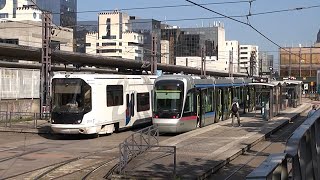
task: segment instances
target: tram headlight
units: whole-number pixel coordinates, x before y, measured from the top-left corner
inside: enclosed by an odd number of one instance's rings
[[[80,119],[76,121],[77,123],[78,124],[79,124],[83,121]]]

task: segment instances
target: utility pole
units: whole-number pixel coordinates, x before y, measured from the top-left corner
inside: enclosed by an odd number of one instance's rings
[[[40,74],[40,108],[41,118],[42,118],[44,114],[42,113],[46,113],[49,111],[51,99],[50,97],[51,83],[51,52],[52,54],[51,45],[51,40],[52,20],[52,15],[46,12],[43,12],[42,17],[42,53],[41,62],[42,66]]]
[[[288,76],[290,77],[291,76],[292,66],[292,61],[291,57],[292,59],[291,52],[291,48],[289,48],[289,69]]]
[[[312,74],[312,57],[313,59],[312,54],[312,47],[310,47],[310,71],[309,75],[311,78]]]
[[[299,45],[299,77],[301,77],[301,59],[302,61],[301,56],[301,45]]]
[[[255,51],[252,51],[251,53],[250,60],[250,64],[249,62],[250,66],[250,70],[249,71],[250,77],[253,77],[254,61],[255,61]]]
[[[206,76],[206,63],[205,59],[206,57],[205,50],[205,46],[203,46],[201,50],[201,74],[202,76]]]
[[[230,50],[229,53],[229,77],[233,77],[233,51]]]
[[[156,75],[157,71],[157,66],[158,58],[157,53],[158,55],[157,48],[157,38],[158,38],[154,32],[152,35],[152,46],[151,50],[152,48],[151,57],[151,74]]]

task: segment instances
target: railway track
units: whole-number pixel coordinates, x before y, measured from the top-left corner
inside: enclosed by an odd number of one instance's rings
[[[239,179],[245,179],[248,174],[255,168],[261,164],[268,156],[270,154],[284,151],[286,142],[291,135],[303,122],[306,118],[306,112],[299,117],[294,120],[271,135],[265,140],[252,147],[249,151],[244,153],[216,172],[208,179],[228,180]]]

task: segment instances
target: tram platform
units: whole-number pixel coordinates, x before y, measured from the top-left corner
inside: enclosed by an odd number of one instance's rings
[[[189,132],[178,135],[160,142],[160,145],[167,146],[176,146],[176,178],[181,179],[202,179],[208,177],[211,173],[216,171],[251,147],[263,140],[271,134],[304,112],[310,109],[312,103],[308,102],[305,102],[297,108],[289,108],[285,111],[283,111],[276,117],[268,121],[263,120],[262,118],[256,117],[252,114],[243,115],[241,118],[242,127],[231,127],[231,119],[217,123]],[[145,153],[132,160],[126,167],[126,175],[114,176],[115,179],[123,178],[162,179],[173,179],[173,156],[159,151]]]

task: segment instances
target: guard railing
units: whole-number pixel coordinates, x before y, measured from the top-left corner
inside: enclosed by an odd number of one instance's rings
[[[119,146],[119,154],[120,152],[119,162],[116,168],[115,168],[111,171],[116,171],[118,174],[123,175],[121,174],[126,174],[126,168],[129,162],[131,161],[139,155],[140,155],[145,152],[148,151],[148,153],[157,153],[157,154],[161,153],[163,154],[156,158],[160,158],[163,156],[173,155],[173,174],[175,177],[176,173],[176,147],[174,146],[160,146],[159,143],[159,130],[157,126],[156,125],[152,125],[152,126],[147,127],[134,133],[123,141]],[[111,175],[115,172],[110,172]]]
[[[11,128],[27,128],[31,129],[40,128],[38,127],[44,124],[48,124],[50,122],[48,122],[50,118],[50,114],[48,113],[41,115],[40,113],[24,112],[14,112],[0,111],[0,127]],[[46,117],[45,119],[42,117]]]
[[[294,132],[287,142],[285,152],[280,154],[273,154],[268,157],[262,164],[251,172],[247,177],[247,179],[265,180],[282,179],[287,179],[290,177],[295,180],[316,180],[320,179],[320,110],[318,110],[310,117],[305,120]]]

